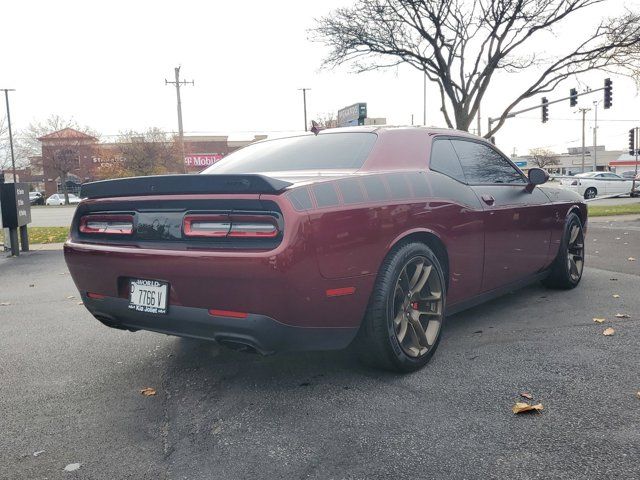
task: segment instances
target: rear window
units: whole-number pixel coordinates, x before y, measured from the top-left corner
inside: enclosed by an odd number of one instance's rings
[[[293,137],[271,140],[250,145],[231,154],[202,172],[206,174],[231,174],[307,170],[327,170],[358,169],[362,167],[377,138],[377,134],[365,132],[352,133],[332,133]]]

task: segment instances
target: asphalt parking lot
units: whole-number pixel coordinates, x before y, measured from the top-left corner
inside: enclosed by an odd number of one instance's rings
[[[230,351],[217,345],[144,332],[130,333],[107,329],[94,320],[80,304],[60,251],[41,251],[0,261],[0,305],[0,340],[0,479],[93,479],[149,478],[174,479],[316,478],[321,479],[438,478],[640,478],[640,367],[640,220],[590,223],[587,242],[587,267],[581,285],[573,291],[550,291],[537,284],[448,319],[440,348],[428,367],[409,376],[383,373],[360,366],[348,351],[263,357]],[[528,392],[545,407],[541,414],[515,416],[510,409],[521,392]],[[146,397],[139,393],[146,386],[158,390],[156,396]],[[77,472],[64,472],[65,465],[81,463]],[[613,337],[601,335],[607,326],[616,329]],[[604,324],[593,323],[593,317],[607,318]],[[629,319],[615,319],[615,313],[626,313]]]

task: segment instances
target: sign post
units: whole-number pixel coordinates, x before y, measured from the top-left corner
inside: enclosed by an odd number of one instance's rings
[[[27,184],[21,183],[5,183],[0,185],[0,207],[2,215],[2,221],[3,227],[9,229],[9,236],[11,255],[15,256],[19,255],[18,229],[22,246],[22,251],[29,251],[29,243],[28,239],[27,226],[31,221],[30,203]]]

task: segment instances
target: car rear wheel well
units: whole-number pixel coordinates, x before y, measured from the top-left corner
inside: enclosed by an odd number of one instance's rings
[[[408,243],[417,242],[423,243],[431,249],[437,257],[444,271],[445,282],[448,290],[449,284],[449,261],[447,249],[442,241],[434,234],[427,232],[416,232],[402,238],[393,248],[401,248],[401,246]]]

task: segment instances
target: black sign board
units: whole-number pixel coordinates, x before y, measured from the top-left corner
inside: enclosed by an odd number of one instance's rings
[[[2,224],[4,228],[15,228],[24,226],[31,222],[31,217],[29,196],[29,192],[27,184],[21,183],[6,183],[0,185],[0,205],[2,213]]]

